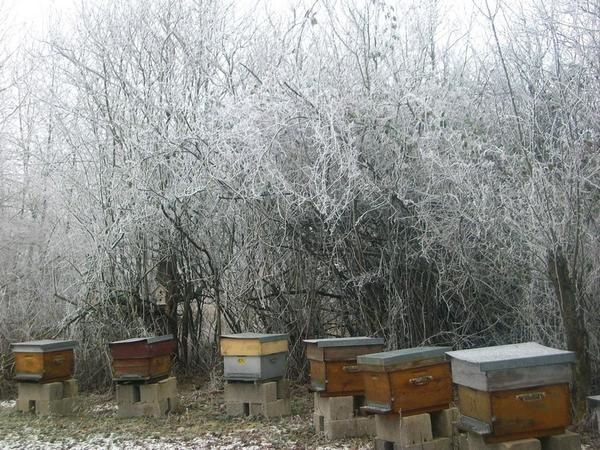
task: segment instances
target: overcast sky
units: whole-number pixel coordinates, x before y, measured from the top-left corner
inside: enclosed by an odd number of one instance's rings
[[[98,0],[0,0],[0,25],[5,33],[1,35],[0,46],[11,48],[25,36],[41,37],[47,32],[50,23],[56,25],[61,16],[70,14],[77,10],[82,1],[87,4]],[[439,30],[438,39],[446,40],[450,37],[454,39],[465,31],[471,18],[473,9],[473,0],[438,0],[438,6],[445,31]],[[267,11],[283,14],[290,13],[293,7],[301,3],[312,5],[317,2],[313,0],[232,0],[235,4],[235,12],[242,14],[246,13],[259,15]],[[471,37],[482,34],[481,17],[477,26],[471,28]],[[388,0],[388,4],[411,3],[401,0]],[[349,2],[359,4],[363,1],[373,0],[346,0]],[[419,0],[413,0],[418,6]]]

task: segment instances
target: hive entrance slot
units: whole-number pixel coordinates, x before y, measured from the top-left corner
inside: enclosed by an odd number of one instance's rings
[[[323,416],[319,416],[319,430],[324,430],[325,424],[325,417]]]
[[[36,401],[34,400],[29,400],[28,404],[28,408],[29,412],[34,413],[36,412]]]
[[[243,412],[244,416],[249,416],[250,414],[250,404],[248,403],[244,403],[243,406]]]
[[[166,414],[167,414],[171,412],[171,399],[169,398],[167,398],[167,405]]]
[[[138,385],[134,385],[133,394],[133,401],[134,403],[139,402],[141,401],[141,397],[140,386]]]

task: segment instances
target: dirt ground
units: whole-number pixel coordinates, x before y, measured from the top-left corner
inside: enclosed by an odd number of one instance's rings
[[[180,411],[161,419],[145,418],[116,418],[116,402],[111,391],[104,395],[92,394],[82,394],[83,401],[80,413],[73,417],[39,417],[14,412],[14,400],[0,401],[0,449],[30,449],[34,450],[59,449],[96,450],[104,449],[122,450],[223,449],[229,450],[244,449],[312,449],[327,450],[350,449],[373,449],[372,439],[353,439],[330,441],[312,429],[312,398],[305,386],[292,386],[292,416],[279,419],[230,418],[225,415],[222,392],[188,381],[179,384]],[[587,450],[600,449],[598,437],[585,434],[583,438]]]

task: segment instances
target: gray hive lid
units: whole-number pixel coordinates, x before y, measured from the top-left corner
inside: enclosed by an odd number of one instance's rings
[[[16,352],[39,353],[72,349],[78,345],[77,341],[69,340],[47,340],[30,341],[11,344],[11,351]]]
[[[173,340],[173,335],[169,334],[167,335],[157,336],[145,337],[133,338],[117,341],[112,342],[108,345],[121,344],[127,344],[146,341],[148,344],[152,344],[169,340]]]
[[[250,339],[257,340],[262,343],[263,342],[267,342],[281,340],[288,340],[288,334],[267,334],[248,332],[244,333],[221,335],[220,338],[223,339]]]
[[[575,363],[575,352],[556,349],[544,346],[534,342],[528,342],[522,343],[448,352],[447,355],[456,360],[477,366],[481,372],[540,366],[556,364]]]
[[[404,363],[419,361],[444,357],[446,352],[447,352],[452,348],[448,347],[441,347],[429,346],[427,347],[419,347],[383,352],[357,356],[357,361],[359,364],[370,365],[378,365],[383,366]]]
[[[305,343],[310,344],[316,344],[318,348],[333,347],[365,346],[374,345],[383,345],[384,341],[384,338],[363,337],[349,337],[345,338],[332,338],[314,339],[310,339],[304,340]]]

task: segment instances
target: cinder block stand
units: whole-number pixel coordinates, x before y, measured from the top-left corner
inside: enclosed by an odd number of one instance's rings
[[[226,381],[224,388],[224,396],[226,407],[226,413],[230,416],[260,416],[268,418],[287,416],[291,414],[291,410],[289,386],[289,380],[285,379],[278,379],[280,380],[262,382],[260,381]]]
[[[467,433],[467,438],[460,450],[581,450],[581,439],[579,434],[566,431],[566,433],[538,439],[535,438],[511,441],[502,443],[486,444],[481,436],[473,433]]]
[[[65,416],[74,414],[78,404],[78,387],[76,379],[71,379],[65,381],[42,384],[35,382],[18,382],[18,396],[16,404],[16,410],[20,412],[31,413],[42,416],[53,415]]]
[[[318,393],[314,392],[314,412],[313,419],[315,431],[324,433],[328,439],[335,439],[368,436],[373,436],[375,433],[375,421],[371,416],[359,416],[360,407],[363,402],[363,397],[359,396],[349,396],[323,397]]]
[[[421,414],[404,417],[400,414],[375,415],[375,450],[452,450],[461,448],[461,436],[457,432],[454,424],[458,416],[458,410],[454,407],[437,412]]]
[[[591,416],[597,430],[600,432],[600,395],[591,396],[587,397],[588,403],[588,411]]]
[[[142,384],[138,383],[126,384],[120,383],[116,385],[116,396],[118,408],[117,417],[138,417],[142,416],[159,417],[166,415],[178,407],[177,385],[175,376],[153,383]]]

